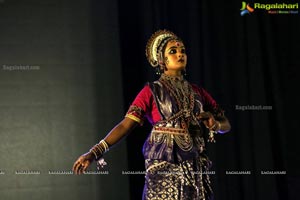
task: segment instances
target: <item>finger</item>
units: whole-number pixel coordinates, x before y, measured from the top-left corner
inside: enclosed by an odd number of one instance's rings
[[[199,114],[200,119],[204,120],[208,119],[210,115],[209,114],[208,112],[203,112]]]
[[[84,165],[83,163],[83,172],[86,172],[86,170],[89,166],[89,163],[87,161]]]
[[[75,174],[80,174],[80,171],[81,165],[83,162],[83,158],[81,155],[74,164],[74,168]]]
[[[80,173],[78,174],[82,174],[83,172],[83,166],[82,162],[79,166],[78,172]]]
[[[80,174],[83,174],[85,172],[84,168],[85,170],[85,165],[82,163],[80,166]]]
[[[72,170],[75,171],[78,161],[75,161],[73,165]]]
[[[78,174],[78,163],[75,162],[74,165],[73,170],[75,174]]]
[[[78,157],[76,161],[74,162],[73,166],[73,170],[75,170],[79,162],[80,164],[81,160],[81,157],[82,156]]]
[[[80,174],[81,164],[81,162],[78,162],[76,165],[75,169],[75,173],[78,174]]]

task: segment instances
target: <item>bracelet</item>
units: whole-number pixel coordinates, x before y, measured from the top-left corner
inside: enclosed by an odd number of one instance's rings
[[[109,147],[105,140],[101,140],[98,144],[95,145],[88,151],[94,154],[95,158],[95,160],[99,160],[103,155],[105,153],[108,151],[109,151]]]

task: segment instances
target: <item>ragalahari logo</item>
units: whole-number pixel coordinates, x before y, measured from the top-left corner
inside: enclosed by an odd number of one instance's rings
[[[251,6],[250,8],[250,5],[243,1],[242,4],[242,6],[240,10],[241,10],[241,16],[244,16],[245,14],[249,14],[255,11],[254,10]]]

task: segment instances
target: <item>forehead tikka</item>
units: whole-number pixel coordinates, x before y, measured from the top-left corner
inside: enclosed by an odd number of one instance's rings
[[[177,46],[178,47],[182,45],[182,41],[177,38],[174,38],[168,41],[169,42],[175,42],[175,46]]]

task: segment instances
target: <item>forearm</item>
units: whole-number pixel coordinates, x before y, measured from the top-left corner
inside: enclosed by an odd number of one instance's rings
[[[132,130],[133,129],[138,125],[138,123],[128,118],[125,118],[117,125],[108,133],[104,139],[106,142],[110,147],[121,141],[125,136],[129,134]]]
[[[105,138],[101,140],[98,144],[94,145],[90,150],[90,152],[96,160],[100,159],[103,155],[105,153],[114,145],[120,141],[127,135],[132,131],[132,129],[136,127],[138,123],[128,118],[124,118],[124,120],[123,120],[110,131]]]

